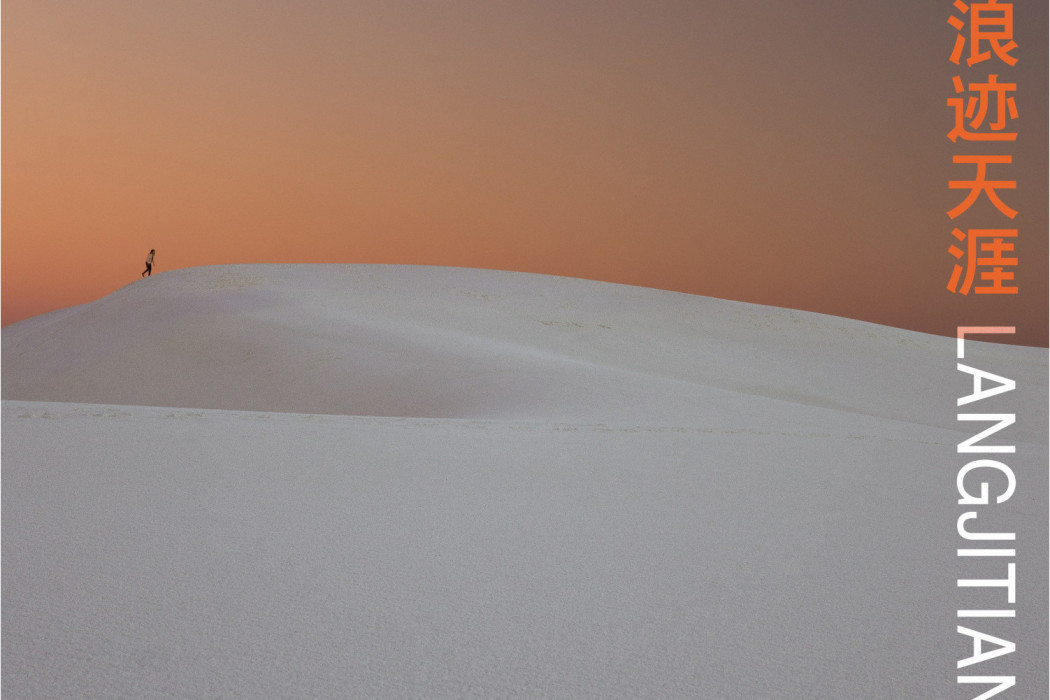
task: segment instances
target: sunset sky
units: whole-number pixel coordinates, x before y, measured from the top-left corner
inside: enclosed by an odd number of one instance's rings
[[[1047,3],[1015,3],[1016,65],[949,63],[957,31],[947,24],[953,3],[882,0],[585,2],[252,0],[67,2],[8,0],[2,5],[2,323],[93,300],[138,279],[148,250],[156,248],[156,271],[223,263],[400,263],[495,268],[599,279],[833,314],[948,335],[959,325],[1018,325],[1017,343],[1047,345]],[[952,227],[1017,228],[1018,295],[954,295],[945,289],[955,261],[949,253]],[[1017,143],[951,143],[953,76],[984,82],[992,72],[1017,85]],[[999,193],[1019,214],[1012,222],[983,200],[954,222],[945,214],[965,196],[947,182],[975,177],[974,167],[952,166],[953,154],[1012,154],[988,179],[1016,179],[1018,189]]]

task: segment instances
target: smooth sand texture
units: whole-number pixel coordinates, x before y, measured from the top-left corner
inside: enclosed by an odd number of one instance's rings
[[[165,271],[96,302],[31,319],[3,330],[3,690],[6,697],[379,697],[958,698],[954,664],[969,653],[968,639],[955,633],[955,610],[1001,593],[956,591],[957,562],[956,443],[977,431],[957,423],[955,399],[969,391],[969,377],[956,371],[955,340],[814,314],[597,282],[508,272],[401,266],[242,266]],[[1001,434],[1018,446],[1008,461],[1018,476],[1017,494],[998,513],[1018,534],[1018,618],[981,629],[1010,636],[1019,648],[1001,668],[1018,674],[1017,698],[1046,689],[1046,350],[973,343],[966,361],[990,371],[1008,371],[1019,387],[979,408],[1016,412],[1019,421]]]

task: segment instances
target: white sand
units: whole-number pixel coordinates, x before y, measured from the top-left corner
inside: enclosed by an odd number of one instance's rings
[[[955,610],[967,600],[957,589],[955,475],[961,465],[955,398],[967,392],[968,379],[955,370],[955,341],[827,316],[610,284],[507,272],[399,266],[226,266],[161,273],[93,303],[28,320],[3,330],[3,690],[6,697],[378,697],[961,698],[954,661],[967,655],[966,639],[955,633]],[[986,408],[1018,412],[1019,422],[1004,432],[1019,449],[1008,461],[1019,476],[1017,495],[1000,511],[1018,533],[1018,618],[993,628],[1011,634],[1019,649],[1000,667],[1020,676],[1012,697],[1037,697],[1046,690],[1046,350],[973,343],[966,354],[973,366],[1009,371],[1019,388]]]

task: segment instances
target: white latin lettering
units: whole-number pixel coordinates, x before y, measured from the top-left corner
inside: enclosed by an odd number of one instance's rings
[[[956,404],[960,406],[1013,390],[1016,386],[1014,381],[986,371],[970,367],[959,362],[956,367],[960,371],[971,374],[973,378],[973,393],[957,400]],[[983,383],[986,380],[998,385],[988,389],[983,389]]]
[[[970,511],[961,515],[958,520],[957,525],[958,534],[968,540],[1016,540],[1016,533],[972,533],[967,531],[965,527],[966,522],[977,517],[976,511]]]
[[[1011,562],[1007,566],[1008,571],[1006,579],[961,579],[957,580],[957,587],[1003,587],[1007,589],[1007,596],[1009,604],[1014,604],[1016,599],[1016,564]]]
[[[958,421],[997,421],[995,424],[957,445],[957,453],[973,453],[977,452],[992,453],[1015,453],[1016,447],[1012,445],[977,445],[980,441],[1004,428],[1014,424],[1016,419],[1015,414],[957,414]]]
[[[964,557],[964,556],[973,557],[983,556],[1012,557],[1016,556],[1016,549],[1010,549],[978,548],[980,549],[957,549],[957,556]]]
[[[976,469],[987,468],[999,470],[1005,475],[1007,482],[1006,488],[996,499],[996,503],[1003,503],[1013,495],[1016,485],[1016,480],[1014,474],[1010,468],[998,461],[986,459],[971,461],[957,473],[957,487],[961,497],[957,503],[964,505],[989,505],[989,482],[980,482],[980,496],[974,496],[966,490],[964,482],[967,474]]]
[[[966,335],[973,334],[1014,334],[1016,327],[1011,326],[1005,327],[957,327],[957,358],[962,360],[965,356],[965,343],[964,339]]]
[[[958,625],[957,632],[972,637],[973,643],[973,656],[958,661],[957,668],[961,668],[1014,652],[1016,647],[1012,642],[963,627]],[[983,651],[984,643],[994,644],[995,648],[989,651]]]
[[[1001,692],[1014,686],[1016,682],[1015,676],[959,676],[956,683],[963,684],[997,684],[996,687],[990,689],[972,700],[986,700]]]

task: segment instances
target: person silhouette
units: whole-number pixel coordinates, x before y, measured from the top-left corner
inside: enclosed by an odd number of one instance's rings
[[[155,249],[151,249],[149,253],[146,258],[145,262],[146,268],[140,276],[151,276],[151,274],[154,258],[155,253]]]

